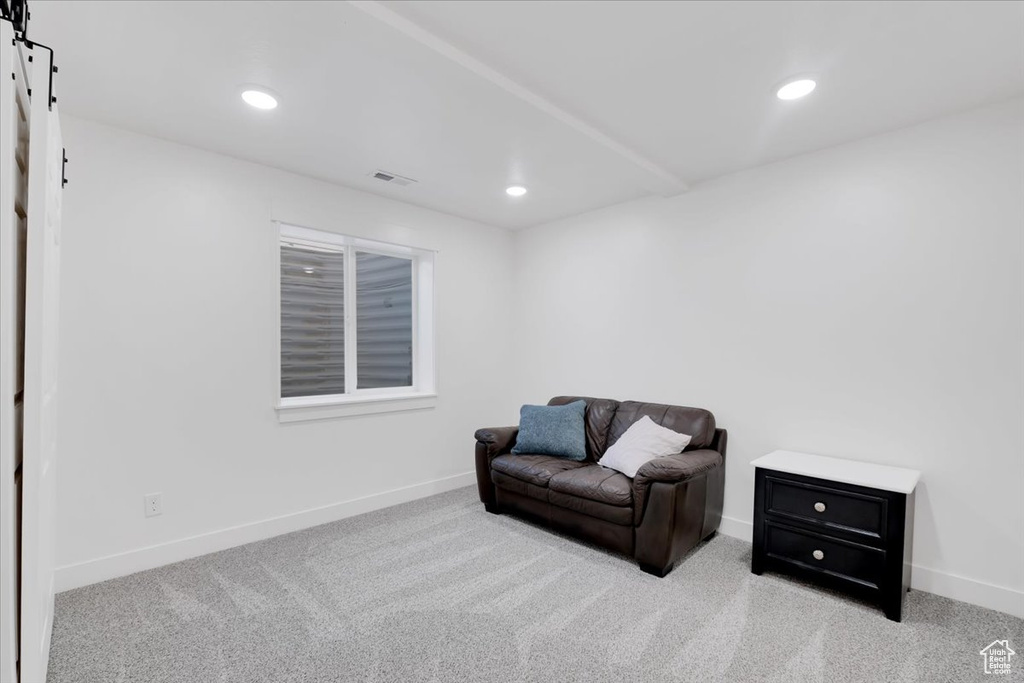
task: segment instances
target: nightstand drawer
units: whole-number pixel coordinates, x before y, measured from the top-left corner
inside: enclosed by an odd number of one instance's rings
[[[814,533],[768,523],[765,527],[765,552],[768,557],[799,565],[804,568],[856,583],[867,588],[877,589],[881,583],[885,565],[885,552],[879,549],[827,537]]]
[[[876,539],[884,539],[886,534],[885,524],[887,500],[883,498],[790,480],[773,474],[766,477],[765,513],[786,516],[826,527],[840,529],[864,535]]]

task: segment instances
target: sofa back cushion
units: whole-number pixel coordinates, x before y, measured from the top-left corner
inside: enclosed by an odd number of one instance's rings
[[[692,437],[685,451],[710,447],[713,440],[716,426],[713,414],[704,409],[631,401],[619,402],[608,429],[604,449],[613,444],[637,421],[644,416],[650,417],[655,423],[672,430]]]
[[[595,462],[603,455],[608,445],[607,440],[609,428],[615,415],[618,402],[614,400],[588,397],[568,396],[561,396],[550,399],[548,406],[563,405],[582,400],[586,403],[585,422],[587,460]]]

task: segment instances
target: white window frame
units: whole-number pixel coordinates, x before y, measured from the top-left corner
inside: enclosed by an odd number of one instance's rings
[[[435,321],[434,281],[435,251],[383,242],[275,221],[276,240],[275,247],[276,294],[275,321],[275,406],[280,422],[289,422],[378,413],[431,408],[436,404]],[[345,394],[285,398],[281,396],[281,294],[280,265],[281,249],[286,243],[343,251],[345,255],[344,278]],[[409,387],[358,389],[357,381],[356,251],[407,259],[412,262],[413,308],[413,384]]]

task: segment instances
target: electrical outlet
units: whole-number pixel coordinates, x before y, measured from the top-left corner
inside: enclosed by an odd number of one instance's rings
[[[162,514],[162,508],[161,493],[155,493],[144,496],[144,512],[146,517],[158,516]]]

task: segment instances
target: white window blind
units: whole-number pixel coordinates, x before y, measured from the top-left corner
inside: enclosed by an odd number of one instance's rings
[[[364,388],[409,387],[413,385],[413,272],[411,259],[356,251],[357,355],[358,362],[357,387]]]
[[[418,398],[433,396],[433,252],[308,229],[282,225],[280,236],[280,409]]]
[[[344,275],[345,253],[343,247],[336,250],[284,243],[281,248],[281,397],[291,397],[345,394],[345,318]]]

